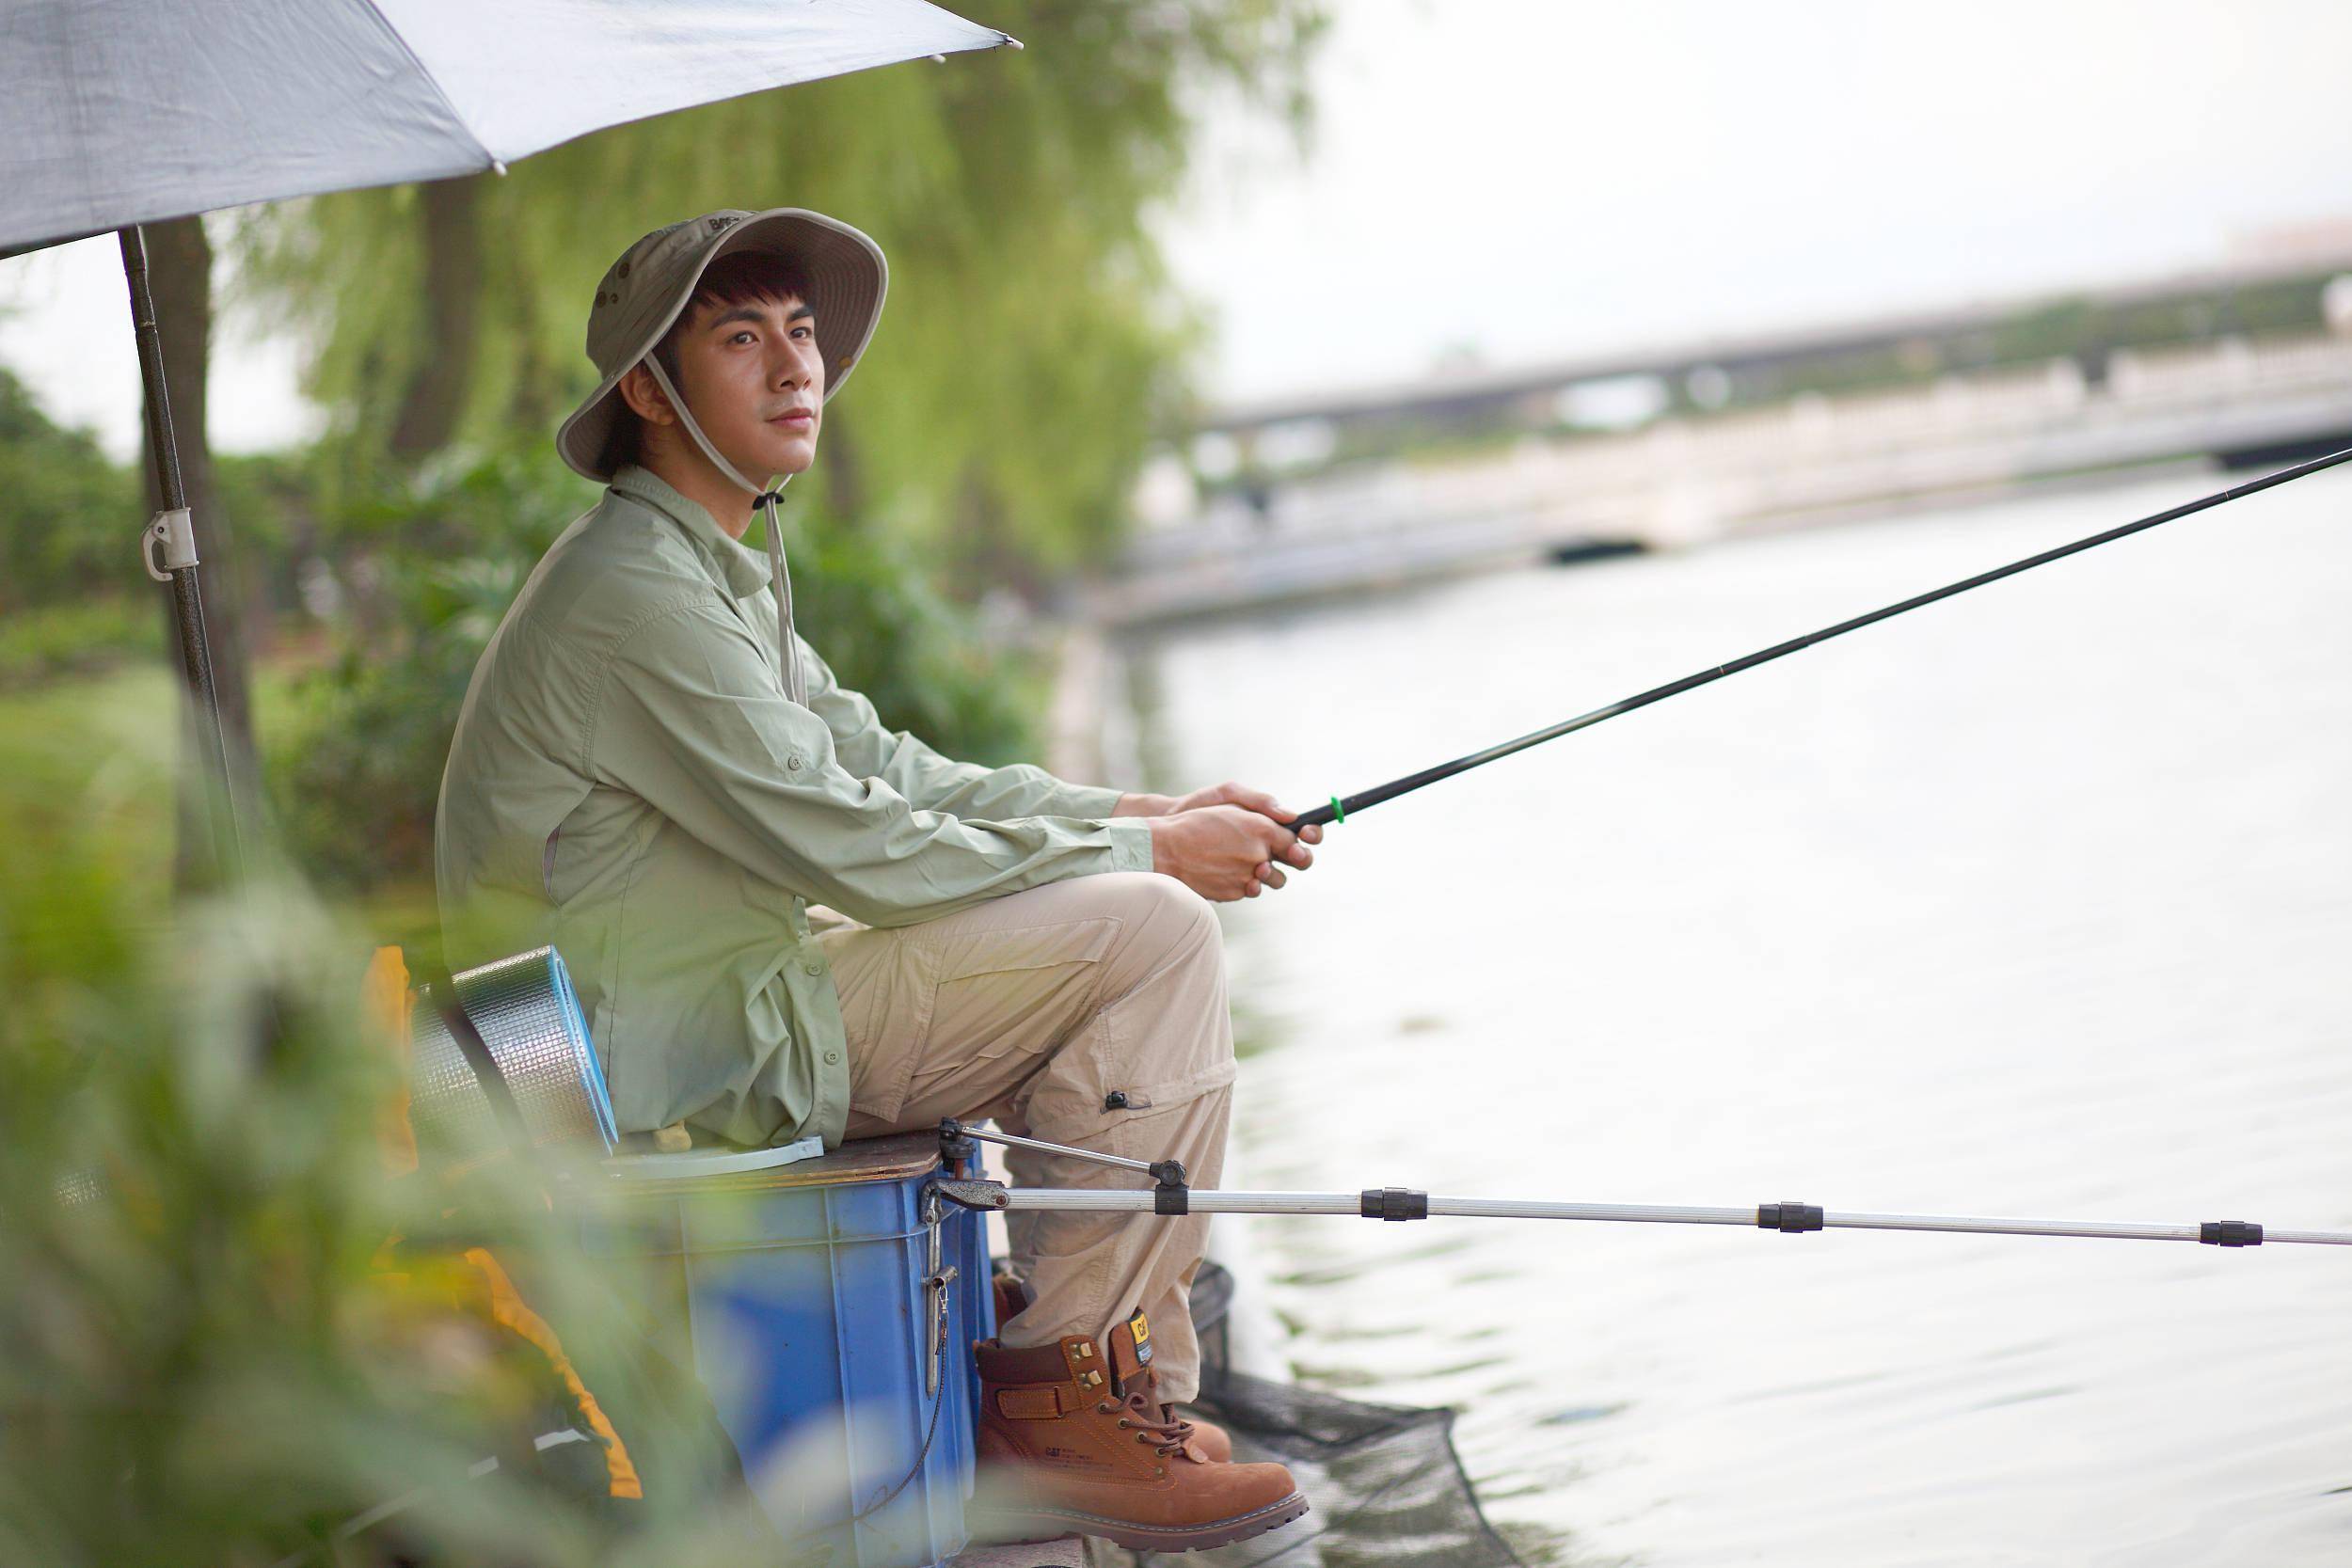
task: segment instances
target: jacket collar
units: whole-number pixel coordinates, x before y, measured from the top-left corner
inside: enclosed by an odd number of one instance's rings
[[[675,523],[703,556],[716,578],[735,598],[746,597],[770,585],[770,569],[766,557],[725,534],[706,507],[687,497],[648,469],[634,464],[625,464],[614,473],[610,489],[651,508]]]

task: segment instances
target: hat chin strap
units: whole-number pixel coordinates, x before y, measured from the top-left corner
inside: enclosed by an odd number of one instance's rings
[[[792,702],[806,705],[804,680],[798,657],[790,580],[782,550],[779,510],[783,490],[793,476],[785,475],[772,490],[752,483],[708,439],[657,356],[648,353],[643,360],[678,415],[681,424],[707,458],[732,483],[754,494],[753,508],[763,509],[771,589],[778,608],[777,657],[786,693]]]

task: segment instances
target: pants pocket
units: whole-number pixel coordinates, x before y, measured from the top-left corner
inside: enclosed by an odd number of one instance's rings
[[[892,1122],[903,1117],[909,1104],[949,1093],[958,1104],[945,1115],[962,1115],[1005,1097],[1036,1071],[1037,1057],[1083,1022],[1091,1005],[1091,974],[1119,934],[1115,919],[1088,919],[1036,926],[914,935],[900,944],[889,983],[880,990],[866,1022],[866,1053],[852,1108]]]

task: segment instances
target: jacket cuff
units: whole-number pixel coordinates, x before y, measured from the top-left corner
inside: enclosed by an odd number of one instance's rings
[[[1106,823],[1112,855],[1111,870],[1117,872],[1150,872],[1153,870],[1152,838],[1147,819],[1139,817],[1111,818]]]

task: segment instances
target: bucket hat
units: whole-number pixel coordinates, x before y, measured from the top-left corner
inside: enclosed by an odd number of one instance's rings
[[[594,392],[560,425],[555,442],[569,467],[601,483],[613,477],[604,455],[616,424],[630,415],[617,390],[619,381],[653,350],[675,323],[708,266],[722,256],[745,251],[770,252],[793,261],[804,277],[826,371],[824,399],[829,401],[849,377],[875,329],[887,288],[887,266],[881,248],[864,232],[816,212],[788,207],[756,211],[724,209],[666,226],[638,239],[613,262],[598,284],[586,330],[586,349],[601,378]]]

